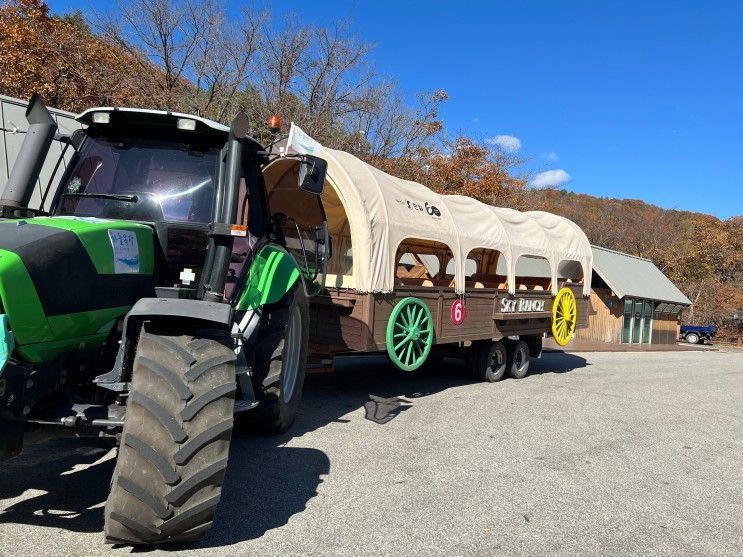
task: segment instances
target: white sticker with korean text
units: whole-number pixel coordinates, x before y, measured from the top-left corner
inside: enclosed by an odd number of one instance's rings
[[[108,232],[113,250],[114,262],[114,272],[118,274],[125,273],[139,273],[140,267],[140,258],[136,234],[131,231],[110,229]]]

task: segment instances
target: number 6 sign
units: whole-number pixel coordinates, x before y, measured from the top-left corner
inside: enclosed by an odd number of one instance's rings
[[[451,307],[451,319],[453,324],[458,326],[462,324],[465,320],[466,312],[464,302],[462,298],[457,298],[453,303]]]

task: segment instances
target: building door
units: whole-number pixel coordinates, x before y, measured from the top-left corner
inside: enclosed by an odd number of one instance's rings
[[[652,340],[652,328],[653,302],[646,300],[641,300],[626,298],[624,302],[622,342],[638,344],[643,343],[650,344]]]

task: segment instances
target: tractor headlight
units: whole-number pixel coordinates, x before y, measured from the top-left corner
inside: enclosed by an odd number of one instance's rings
[[[183,118],[177,118],[177,128],[181,130],[188,131],[194,131],[196,128],[196,121],[191,119]]]
[[[94,112],[92,115],[92,119],[93,123],[100,124],[110,124],[110,112]]]

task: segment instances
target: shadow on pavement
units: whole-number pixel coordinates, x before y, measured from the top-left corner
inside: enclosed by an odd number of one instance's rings
[[[394,370],[384,357],[364,356],[340,357],[334,373],[308,376],[300,415],[290,433],[272,437],[258,437],[236,432],[233,438],[229,465],[222,498],[213,528],[202,542],[195,545],[163,546],[167,550],[225,546],[260,537],[267,531],[285,525],[292,516],[303,511],[317,492],[325,476],[333,472],[330,460],[322,450],[286,446],[287,442],[331,423],[345,423],[350,412],[363,408],[369,417],[369,401],[376,401],[388,406],[386,415],[373,420],[381,427],[400,413],[415,407],[415,399],[474,383],[466,376],[463,361],[447,358],[437,365],[418,372],[406,373]],[[111,443],[103,440],[62,438],[26,447],[21,457],[0,464],[0,524],[12,523],[58,528],[84,533],[102,532],[103,526],[103,510],[115,461],[110,455]],[[563,373],[587,365],[585,358],[563,353],[546,353],[542,360],[532,362],[532,374]],[[13,504],[4,501],[22,495],[28,490],[38,491]],[[145,547],[134,551],[149,551]]]
[[[577,355],[565,352],[544,352],[542,358],[538,360],[532,360],[530,364],[529,375],[539,375],[549,373],[564,373],[583,368],[590,365],[585,358]]]
[[[38,444],[26,445],[21,456],[0,464],[0,524],[15,523],[37,526],[62,528],[80,532],[96,532],[103,530],[103,503],[107,497],[115,460],[110,458],[104,461],[112,446],[112,442],[89,438],[81,440],[68,437]],[[5,505],[2,500],[21,496],[27,490],[42,491],[9,506]]]

